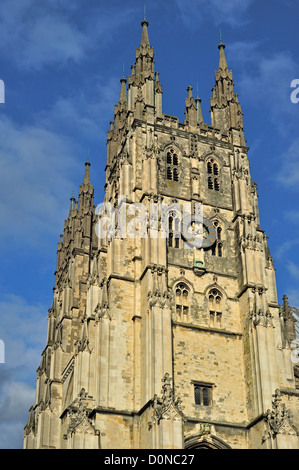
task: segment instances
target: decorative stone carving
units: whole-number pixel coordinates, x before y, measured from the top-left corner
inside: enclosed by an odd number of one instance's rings
[[[162,379],[163,386],[162,387],[162,397],[160,398],[156,395],[154,396],[153,403],[154,411],[155,415],[155,419],[158,424],[160,423],[161,419],[170,419],[179,420],[183,419],[183,414],[180,406],[181,404],[181,398],[175,398],[172,382],[170,375],[167,372]]]
[[[90,411],[87,406],[88,402],[87,394],[84,388],[82,388],[76,400],[72,404],[69,418],[70,418],[68,429],[68,435],[72,435],[75,433],[81,433],[95,435],[99,435],[99,431],[95,427],[89,417]]]
[[[286,408],[284,403],[282,403],[281,394],[280,390],[278,388],[273,395],[272,410],[268,409],[264,416],[267,428],[262,438],[262,442],[264,442],[270,437],[275,438],[277,434],[298,435],[298,433],[296,429],[293,425],[290,420],[290,411]]]

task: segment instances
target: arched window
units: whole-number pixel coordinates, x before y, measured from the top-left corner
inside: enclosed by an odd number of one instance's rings
[[[218,176],[219,176],[220,171],[218,163],[212,158],[208,160],[207,164],[208,184],[208,189],[214,190],[216,191],[220,191],[220,185]]]
[[[184,283],[182,282],[178,284],[177,284],[175,288],[175,293],[176,315],[177,313],[179,319],[184,320],[188,314],[189,313],[190,293],[188,286]]]
[[[210,290],[208,295],[209,303],[210,322],[210,326],[213,327],[221,328],[222,320],[222,295],[218,289],[214,288]]]
[[[176,215],[175,211],[169,213],[168,222],[168,227],[169,231],[168,242],[169,247],[179,248],[180,246],[181,231],[180,230],[180,218]]]
[[[179,180],[178,161],[178,157],[174,149],[172,148],[167,151],[166,159],[167,167],[166,175],[168,180],[170,180],[178,182]]]
[[[220,226],[218,221],[215,221],[213,224],[216,230],[216,240],[213,246],[212,247],[212,255],[215,256],[222,257],[223,255],[222,233],[222,227]]]

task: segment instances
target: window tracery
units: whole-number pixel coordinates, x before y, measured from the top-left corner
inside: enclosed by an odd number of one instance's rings
[[[222,324],[222,295],[221,293],[218,289],[214,288],[209,291],[208,297],[209,303],[210,322],[210,326],[212,327],[221,328]]]

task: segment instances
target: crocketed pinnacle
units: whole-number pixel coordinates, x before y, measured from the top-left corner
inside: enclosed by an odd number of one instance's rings
[[[71,202],[70,203],[69,217],[70,219],[73,215],[75,204],[75,198],[73,194],[72,195],[70,199]]]
[[[86,167],[85,172],[83,184],[86,184],[90,185],[90,170],[89,172],[90,162],[88,161],[86,161],[85,166]]]
[[[219,45],[218,46],[220,52],[219,55],[219,64],[218,69],[221,70],[227,70],[227,63],[224,50],[225,48],[225,44],[221,41]]]
[[[121,83],[121,88],[120,92],[119,103],[120,105],[124,105],[127,104],[127,98],[126,85],[127,81],[123,76],[120,81]]]
[[[141,23],[143,30],[142,28],[142,33],[140,45],[145,46],[150,46],[148,32],[147,28],[149,24],[149,23],[145,18]]]

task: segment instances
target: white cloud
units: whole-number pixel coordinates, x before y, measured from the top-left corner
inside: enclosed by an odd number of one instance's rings
[[[23,66],[30,67],[41,67],[45,64],[60,62],[64,62],[71,60],[77,62],[83,58],[88,43],[88,39],[84,33],[80,31],[73,25],[58,17],[48,15],[37,19],[35,23],[31,25],[26,46],[20,59]]]
[[[295,223],[299,223],[299,211],[293,210],[286,212],[285,217],[286,219]]]
[[[0,449],[20,449],[23,445],[23,437],[24,427],[28,420],[28,411],[30,407],[34,402],[35,390],[25,383],[21,382],[11,381],[10,383],[6,383],[5,386],[1,388],[0,411]]]
[[[275,178],[278,182],[286,187],[291,189],[298,190],[299,186],[299,138],[295,138],[287,150],[281,156],[281,166],[280,171],[276,174]]]
[[[81,89],[77,94],[72,93],[71,96],[58,98],[55,104],[48,110],[44,110],[38,114],[37,120],[42,127],[49,129],[54,132],[62,132],[66,135],[75,135],[79,133],[81,137],[86,137],[88,140],[101,139],[106,142],[106,135],[109,125],[109,115],[111,120],[113,119],[113,109],[119,98],[120,86],[119,77],[110,76],[105,78],[97,76],[88,77],[87,75],[86,80]]]
[[[297,288],[295,289],[291,289],[287,290],[286,294],[288,298],[289,305],[292,307],[299,308],[299,289]]]
[[[77,60],[82,57],[86,43],[86,39],[84,34],[70,22],[70,17],[57,11],[54,4],[50,1],[46,1],[41,4],[35,0],[2,0],[0,7],[0,24],[2,35],[0,47],[3,53],[10,54],[17,64],[22,66],[38,68],[46,63],[65,61],[70,59]]]
[[[38,239],[42,243],[42,238],[53,234],[57,234],[58,230],[62,230],[62,224],[67,215],[65,204],[69,204],[65,195],[71,196],[74,185],[74,175],[78,169],[78,164],[75,158],[77,150],[74,144],[64,136],[47,130],[42,127],[31,125],[24,125],[20,126],[3,116],[0,120],[0,134],[6,137],[0,141],[0,200],[1,228],[0,237],[2,241],[17,241],[18,246],[26,244],[34,245]],[[83,169],[79,168],[83,175]]]
[[[45,346],[46,339],[48,308],[50,308],[40,304],[29,303],[23,298],[14,294],[4,294],[0,303],[0,335],[5,345],[5,370],[10,371],[19,370],[23,378],[27,378],[28,366],[30,369],[29,374],[32,373],[32,367],[38,368],[41,353]]]
[[[264,48],[257,42],[237,42],[228,47],[229,67],[238,69],[238,77],[236,91],[240,96],[241,104],[245,104],[258,112],[263,112],[265,117],[271,124],[280,137],[284,139],[287,146],[285,151],[273,155],[275,172],[270,175],[271,179],[288,188],[295,189],[299,188],[299,141],[297,137],[298,117],[298,105],[292,103],[290,97],[292,90],[290,86],[291,82],[296,75],[298,67],[292,55],[287,51],[281,51],[267,56],[261,52]]]
[[[242,96],[242,100],[246,100],[250,105],[259,109],[262,107],[268,114],[269,119],[275,124],[278,132],[285,136],[297,127],[297,110],[295,105],[291,102],[290,97],[292,89],[290,87],[291,82],[296,75],[297,65],[294,59],[288,51],[282,51],[268,56],[262,55],[260,42],[239,42],[230,45],[227,54],[230,58],[229,63],[232,69],[237,68],[238,72],[237,92]]]
[[[288,254],[289,251],[296,249],[297,252],[297,245],[299,245],[299,238],[295,238],[289,239],[289,238],[282,242],[276,247],[274,256],[275,260],[276,258],[280,260],[284,259]]]
[[[287,264],[287,268],[291,275],[295,278],[299,279],[299,267],[291,261],[288,261]]]
[[[240,27],[246,20],[245,15],[254,0],[208,0],[210,1],[202,0],[175,0],[180,10],[183,21],[187,24],[196,24],[207,19],[212,20],[216,25],[227,24]]]
[[[21,297],[12,294],[3,296],[0,305],[0,335],[5,345],[5,363],[0,365],[0,448],[22,448],[23,431],[28,419],[28,411],[35,399],[35,383],[36,371],[41,359],[41,353],[46,345],[47,319],[47,308],[42,305],[29,303]]]
[[[113,30],[126,22],[131,18],[132,10],[127,7],[111,12],[106,4],[97,3],[86,5],[86,0],[77,0],[75,3],[49,0],[7,0],[2,0],[0,6],[0,27],[1,33],[0,52],[14,61],[17,66],[29,69],[39,69],[45,65],[66,64],[70,61],[78,62],[87,57],[87,52],[95,47],[98,49],[113,40]]]

